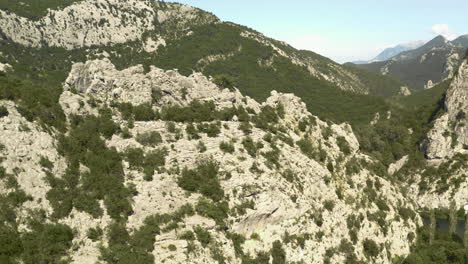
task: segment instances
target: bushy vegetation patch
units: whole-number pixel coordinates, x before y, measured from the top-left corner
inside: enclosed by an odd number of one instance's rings
[[[111,263],[128,264],[135,263],[150,264],[154,263],[154,257],[152,253],[154,246],[156,235],[173,230],[178,227],[178,224],[186,217],[194,215],[194,210],[192,206],[188,204],[182,206],[172,214],[153,215],[146,218],[142,226],[136,230],[130,235],[125,226],[125,222],[114,221],[108,228],[107,235],[109,242],[107,247],[101,247],[101,260]]]
[[[0,100],[7,100],[14,101],[17,105],[18,112],[26,119],[31,122],[35,120],[39,121],[41,125],[45,127],[49,126],[54,127],[63,132],[65,128],[65,116],[61,107],[58,102],[59,97],[62,89],[57,85],[52,87],[45,85],[31,82],[26,80],[20,81],[4,74],[0,73]],[[4,106],[0,111],[0,116],[6,116],[8,112]]]
[[[25,202],[33,199],[16,186],[7,194],[0,194],[0,246],[0,263],[16,263],[20,260],[23,263],[29,264],[38,263],[57,263],[68,251],[72,244],[72,240],[74,236],[70,227],[63,224],[49,223],[45,223],[45,212],[35,212],[26,220],[28,231],[19,232],[18,227],[19,223],[17,219],[16,210],[20,206]]]
[[[456,177],[455,172],[461,169],[468,169],[468,154],[463,154],[459,153],[451,159],[443,163],[438,167],[427,167],[422,174],[421,180],[419,184],[419,190],[421,193],[429,191],[432,188],[429,186],[435,186],[435,191],[440,194],[445,192],[452,188],[456,189],[460,186],[463,180],[466,175],[462,173],[463,174]]]
[[[109,215],[114,219],[126,218],[132,211],[130,200],[131,193],[124,185],[124,175],[121,156],[114,148],[108,148],[100,136],[109,138],[118,130],[118,126],[114,124],[110,118],[108,111],[101,111],[101,116],[73,117],[71,121],[72,125],[69,135],[60,135],[57,149],[60,154],[66,157],[69,165],[64,177],[58,178],[48,173],[47,180],[52,189],[46,194],[54,210],[54,216],[58,218],[66,217],[74,207],[78,210],[86,212],[96,217],[102,215],[102,210],[99,205],[99,201],[103,199]],[[80,173],[79,164],[86,166],[90,170]]]
[[[416,243],[411,249],[411,253],[401,262],[405,264],[437,264],[435,263],[450,264],[467,263],[468,259],[468,253],[463,244],[463,240],[456,235],[451,235],[448,233],[436,231],[433,243],[430,245],[430,240],[429,227],[424,227],[419,229]]]
[[[150,181],[153,179],[153,175],[155,170],[160,170],[165,165],[166,161],[166,157],[168,152],[166,148],[161,148],[149,151],[145,153],[141,148],[127,148],[123,154],[124,159],[129,162],[130,168],[138,170],[144,172],[144,180]]]
[[[370,239],[365,239],[363,242],[363,244],[364,252],[367,257],[374,258],[378,256],[380,252],[380,248],[375,241],[374,241]]]
[[[263,148],[263,144],[260,142],[254,142],[254,141],[249,135],[242,140],[242,144],[244,148],[250,156],[255,157],[256,157],[257,153],[258,150],[262,148]]]
[[[198,214],[212,219],[215,220],[216,224],[220,226],[224,226],[224,220],[227,218],[229,210],[228,204],[229,203],[220,201],[218,202],[206,199],[200,199],[196,205],[195,209]]]
[[[4,106],[2,106],[4,105],[0,106],[0,118],[2,118],[9,115],[9,113],[8,109]]]
[[[10,1],[6,0],[4,1],[0,1],[0,9],[5,10],[16,13],[17,15],[29,18],[29,19],[38,20],[43,16],[47,15],[47,9],[56,9],[63,8],[77,2],[83,1],[81,0],[44,0],[40,1],[28,0],[24,0],[20,2],[14,1]]]
[[[218,176],[219,168],[219,163],[211,159],[199,161],[194,169],[184,168],[181,174],[181,176],[178,180],[178,184],[181,188],[190,192],[197,192],[202,194],[206,197],[216,202],[221,201],[224,197],[224,192],[220,184]]]
[[[220,143],[220,147],[221,151],[226,152],[224,153],[229,153],[231,154],[235,152],[235,149],[234,144],[228,142],[224,142],[224,141]]]
[[[286,253],[284,249],[283,248],[281,241],[278,240],[274,242],[271,250],[272,262],[274,264],[286,264]]]
[[[345,155],[349,155],[351,152],[351,150],[349,144],[345,138],[341,136],[340,136],[338,137],[337,138],[337,144],[339,148]]]
[[[149,146],[153,147],[161,143],[162,143],[162,138],[160,133],[156,131],[148,131],[150,132],[145,132],[141,134],[138,134],[135,139],[136,139],[137,142],[145,146]]]

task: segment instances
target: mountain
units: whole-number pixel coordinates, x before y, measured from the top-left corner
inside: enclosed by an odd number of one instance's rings
[[[467,58],[455,71],[453,80],[447,80],[430,89],[399,95],[403,84],[395,78],[374,73],[349,65],[340,65],[311,51],[298,50],[243,26],[219,20],[214,14],[182,4],[139,0],[23,1],[0,1],[0,263],[239,263],[431,263],[435,256],[438,263],[464,263],[468,256],[459,233],[446,234],[435,228],[437,218],[449,217],[451,226],[457,221],[468,193],[466,139],[466,116]]]
[[[385,75],[391,76],[401,81],[411,88],[418,90],[430,88],[436,84],[453,77],[455,71],[459,66],[465,54],[468,44],[466,40],[466,36],[462,36],[453,41],[449,41],[442,36],[438,36],[415,50],[405,51],[397,55],[386,61],[356,65],[357,67]]]
[[[393,47],[387,48],[384,50],[374,58],[368,61],[355,61],[351,63],[358,64],[366,64],[374,62],[384,61],[388,60],[397,55],[403,52],[413,50],[418,48],[424,45],[426,43],[423,41],[414,41],[416,42],[412,42],[398,45]]]
[[[460,36],[452,41],[451,42],[454,46],[463,47],[468,47],[468,35],[464,35]]]
[[[426,43],[423,41],[416,41],[414,42],[408,43],[395,46],[396,47],[388,48],[386,49],[372,60],[373,61],[384,61],[390,59],[395,56],[405,51],[408,51],[416,49],[424,45]]]

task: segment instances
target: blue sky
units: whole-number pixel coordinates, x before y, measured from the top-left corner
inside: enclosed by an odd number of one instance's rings
[[[311,50],[340,62],[372,58],[385,48],[399,44],[420,40],[429,40],[441,33],[451,38],[463,34],[468,34],[468,1],[464,0],[368,0],[292,0],[288,1],[266,0],[236,0],[232,1],[212,0],[179,0],[178,2],[191,5],[212,12],[224,21],[230,21],[250,27],[276,39],[285,41],[297,48]]]

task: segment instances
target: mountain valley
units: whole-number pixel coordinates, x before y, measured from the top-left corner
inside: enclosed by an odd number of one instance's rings
[[[311,51],[299,50],[244,26],[221,20],[214,14],[183,4],[145,0],[25,0],[0,2],[0,263],[237,263],[241,264],[358,263],[468,263],[468,214],[463,208],[468,198],[468,63],[466,35],[449,42],[441,37],[382,61],[358,65],[349,63],[342,65]],[[449,219],[449,232],[440,232],[435,226],[437,219]],[[465,224],[463,238],[454,229],[459,220]]]

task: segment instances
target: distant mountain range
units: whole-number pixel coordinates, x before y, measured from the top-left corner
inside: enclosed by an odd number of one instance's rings
[[[426,88],[430,88],[434,85],[448,79],[452,78],[462,59],[466,53],[468,46],[468,35],[463,35],[454,40],[450,41],[442,36],[438,36],[423,45],[413,49],[404,51],[394,55],[386,60],[382,61],[375,60],[368,63],[353,63],[357,67],[382,74],[391,76],[401,81],[411,88],[416,90]]]
[[[419,40],[421,41],[416,41],[398,45],[393,47],[387,48],[384,50],[374,58],[368,61],[355,61],[351,63],[358,64],[365,64],[375,62],[384,61],[388,60],[397,55],[403,52],[413,50],[418,48],[424,45],[426,41]]]

